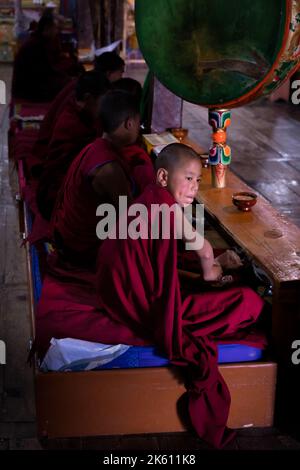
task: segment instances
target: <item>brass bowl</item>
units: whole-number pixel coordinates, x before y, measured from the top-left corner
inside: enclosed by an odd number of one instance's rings
[[[232,195],[232,200],[233,204],[240,210],[243,211],[250,211],[252,207],[256,204],[257,200],[257,196],[255,193],[249,192],[237,192]]]
[[[206,153],[202,154],[200,154],[200,158],[202,166],[202,168],[208,168],[209,166],[209,155]]]
[[[188,133],[188,129],[184,128],[171,128],[171,133],[181,142],[183,139],[187,137]]]

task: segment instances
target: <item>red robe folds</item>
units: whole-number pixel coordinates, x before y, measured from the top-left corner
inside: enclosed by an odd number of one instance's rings
[[[106,240],[99,249],[97,282],[100,308],[110,320],[116,322],[114,337],[115,343],[119,343],[128,328],[136,338],[132,344],[149,343],[156,344],[167,356],[173,364],[183,366],[189,371],[189,409],[192,422],[199,436],[217,447],[223,447],[232,437],[234,433],[226,428],[230,402],[230,396],[226,385],[218,370],[218,363],[216,340],[221,340],[253,344],[253,336],[248,329],[257,319],[262,309],[263,302],[259,296],[249,288],[236,287],[221,291],[189,293],[181,292],[177,271],[177,242],[172,234],[170,239],[136,239]],[[151,204],[166,204],[170,206],[176,202],[167,190],[151,184],[137,201],[150,209]],[[262,341],[258,336],[256,346],[262,346]],[[171,233],[174,233],[174,219],[171,225]]]
[[[136,185],[136,194],[141,194],[147,185],[155,181],[155,174],[154,167],[149,156],[146,151],[137,145],[131,145],[122,148],[121,152],[122,158],[130,169],[130,173]]]
[[[45,159],[47,154],[47,149],[51,139],[52,134],[58,118],[61,113],[65,107],[69,102],[75,98],[75,88],[77,81],[76,79],[72,79],[58,94],[52,103],[48,111],[43,120],[39,131],[37,140],[34,146],[32,151],[31,162],[30,168],[36,165],[40,165]]]
[[[37,195],[37,201],[40,212],[45,219],[50,220],[55,203],[56,198],[65,176],[73,160],[85,146],[93,141],[96,137],[97,132],[94,121],[86,112],[78,107],[74,98],[70,98],[64,109],[59,115],[53,130],[51,138],[47,148],[46,157],[43,163],[43,169],[40,177]]]

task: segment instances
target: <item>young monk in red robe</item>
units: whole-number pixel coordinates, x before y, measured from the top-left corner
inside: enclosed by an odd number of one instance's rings
[[[223,447],[234,435],[233,431],[226,428],[230,402],[229,390],[218,370],[216,340],[252,343],[253,339],[249,332],[249,327],[258,319],[264,303],[254,291],[246,287],[232,287],[225,290],[206,292],[186,292],[181,289],[177,271],[177,244],[176,235],[182,223],[182,213],[181,209],[191,204],[198,190],[201,173],[201,164],[198,157],[192,149],[181,144],[171,144],[163,149],[156,162],[157,174],[157,185],[149,185],[136,202],[147,207],[148,219],[139,219],[141,238],[111,239],[105,240],[99,250],[97,280],[97,286],[100,310],[111,321],[115,321],[114,343],[121,342],[130,330],[135,339],[131,344],[150,343],[157,345],[167,356],[173,364],[184,367],[188,373],[189,412],[193,424],[199,436],[216,447]],[[204,280],[215,281],[221,277],[222,271],[219,265],[215,263],[212,246],[185,221],[187,231],[183,232],[183,239],[199,241],[201,246],[196,249]],[[169,219],[170,237],[151,238],[151,208],[154,204],[172,206],[176,209]],[[262,345],[264,341],[258,337],[256,346]],[[146,232],[142,232],[143,223],[147,223]],[[133,219],[129,217],[129,226]],[[154,215],[159,214],[155,208]]]
[[[130,93],[119,90],[115,90],[107,93],[101,100],[99,117],[103,128],[103,137],[97,139],[83,150],[74,160],[68,172],[54,210],[52,224],[57,246],[61,251],[71,262],[87,266],[94,266],[97,251],[100,241],[96,235],[96,226],[99,219],[96,215],[96,209],[100,203],[110,203],[117,206],[119,195],[126,195],[131,202],[132,197],[138,194],[142,188],[139,180],[140,168],[144,167],[148,180],[143,180],[143,185],[154,180],[154,170],[150,159],[145,152],[134,145],[139,133],[139,104]],[[123,152],[127,157],[123,157]]]
[[[39,181],[37,193],[37,203],[41,214],[46,220],[50,220],[56,197],[65,176],[73,160],[86,145],[94,140],[101,131],[99,128],[98,111],[101,96],[107,91],[108,83],[104,76],[93,71],[87,72],[80,77],[76,85],[75,96],[73,99],[70,98],[64,109],[58,117],[47,150],[46,158],[43,163],[43,169]]]

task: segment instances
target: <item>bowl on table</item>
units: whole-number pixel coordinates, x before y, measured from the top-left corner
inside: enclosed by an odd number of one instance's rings
[[[209,166],[209,157],[208,153],[204,153],[199,155],[200,157],[201,163],[203,168],[208,168]]]
[[[233,203],[239,210],[244,211],[250,211],[252,207],[256,204],[257,200],[257,196],[255,193],[249,192],[237,192],[232,195],[232,201]]]
[[[183,139],[187,137],[188,133],[188,129],[179,127],[180,128],[171,128],[171,132],[174,136],[175,137],[180,141],[178,142],[182,142]]]

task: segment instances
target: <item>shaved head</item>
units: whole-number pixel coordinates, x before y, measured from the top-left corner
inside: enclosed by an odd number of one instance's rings
[[[198,155],[191,147],[181,143],[171,143],[162,149],[157,158],[155,162],[155,166],[156,170],[163,168],[167,170],[172,170],[191,160],[195,160],[200,163],[200,159]]]

